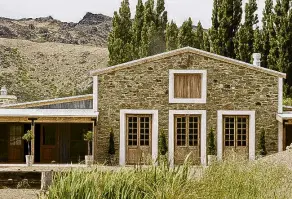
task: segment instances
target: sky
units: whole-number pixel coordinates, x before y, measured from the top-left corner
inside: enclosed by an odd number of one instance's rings
[[[0,0],[0,16],[3,17],[18,19],[23,18],[32,18],[50,16],[62,21],[71,22],[77,22],[84,16],[86,12],[101,13],[112,17],[114,11],[118,10],[121,0]],[[211,19],[213,3],[213,0],[165,0],[166,8],[168,12],[169,20],[174,20],[177,24],[181,25],[183,21],[190,17],[193,19],[194,24],[197,24],[200,20],[204,28],[209,28],[211,25]],[[264,0],[257,0],[259,7],[259,15],[261,18],[261,14],[264,7]],[[129,0],[133,17],[137,0]]]

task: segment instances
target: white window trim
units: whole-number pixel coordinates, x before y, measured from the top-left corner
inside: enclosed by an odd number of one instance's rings
[[[236,116],[245,115],[249,116],[249,159],[251,160],[255,160],[255,111],[236,111],[221,110],[217,111],[217,153],[218,159],[222,160],[223,156],[223,145],[224,147],[223,138],[223,116],[228,115],[232,115]]]
[[[207,150],[206,145],[207,144],[206,141],[206,120],[207,122],[206,114],[206,110],[169,110],[169,129],[168,140],[169,154],[169,158],[170,164],[173,168],[174,164],[174,150],[175,148],[174,144],[175,140],[174,135],[174,115],[183,114],[190,114],[201,115],[201,122],[200,147],[201,163],[202,165],[206,165],[207,162],[206,155]]]
[[[122,166],[126,165],[126,117],[127,114],[148,114],[152,115],[152,158],[155,162],[158,156],[158,110],[137,110],[127,109],[123,109],[121,110],[120,111],[120,143],[119,160],[119,164]]]
[[[206,103],[207,93],[207,70],[169,70],[169,103]],[[174,74],[181,74],[200,74],[202,75],[201,92],[201,98],[175,98],[174,95]]]

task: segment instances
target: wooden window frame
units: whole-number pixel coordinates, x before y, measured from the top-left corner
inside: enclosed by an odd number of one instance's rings
[[[196,147],[200,146],[200,141],[201,123],[201,115],[191,114],[175,114],[174,117],[174,124],[175,142],[175,146],[178,147],[186,148],[189,147]],[[185,137],[186,137],[185,141],[185,145],[178,145],[177,132],[177,118],[179,117],[186,117],[186,133]],[[190,145],[189,138],[190,140],[190,136],[189,127],[190,125],[189,120],[190,117],[197,117],[198,131],[196,145]]]
[[[126,114],[126,146],[133,148],[143,147],[143,146],[147,147],[151,147],[152,143],[151,144],[152,136],[152,115],[150,114]],[[129,117],[137,117],[137,145],[129,145]],[[149,130],[148,145],[141,145],[141,131],[140,133],[141,128],[141,124],[140,119],[144,117],[148,117],[149,119]]]
[[[249,145],[249,121],[250,119],[248,115],[223,115],[223,120],[222,118],[223,125],[222,123],[223,131],[223,146],[226,147],[232,147],[236,148],[239,147],[248,147]],[[234,138],[233,142],[234,142],[233,146],[231,145],[226,146],[226,134],[225,119],[227,118],[234,118]],[[246,120],[245,125],[246,123],[245,131],[246,129],[246,141],[245,139],[246,145],[244,146],[238,146],[238,118],[245,118]],[[243,140],[240,141],[243,142]],[[230,138],[229,141],[230,143]]]
[[[207,95],[207,70],[197,70],[189,69],[187,70],[169,70],[169,103],[195,103],[202,104],[206,103]],[[174,97],[175,95],[174,87],[175,83],[175,74],[201,74],[201,98],[176,98]]]

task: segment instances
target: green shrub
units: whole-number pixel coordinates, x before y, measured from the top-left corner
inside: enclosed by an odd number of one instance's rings
[[[93,137],[93,132],[91,131],[87,131],[87,132],[83,134],[84,140],[85,141],[87,141],[88,147],[87,146],[88,150],[88,155],[91,155],[91,148]]]
[[[259,147],[260,149],[260,155],[264,155],[263,156],[267,154],[265,143],[266,143],[265,140],[265,130],[263,129],[261,130],[260,139]]]
[[[159,150],[159,154],[162,155],[166,155],[167,151],[168,151],[167,140],[164,130],[161,130],[160,134],[159,135],[159,144],[158,142],[159,146],[158,144]]]
[[[31,139],[32,141],[34,137],[33,136],[32,130],[27,130],[27,131],[22,137],[22,139],[26,141],[28,144],[28,155],[31,155],[31,151],[30,147],[31,143]]]
[[[114,155],[115,154],[115,150],[114,135],[113,130],[111,127],[109,141],[109,145],[108,154],[110,155]]]
[[[211,128],[208,138],[208,155],[216,155],[215,139],[214,130],[215,129]]]

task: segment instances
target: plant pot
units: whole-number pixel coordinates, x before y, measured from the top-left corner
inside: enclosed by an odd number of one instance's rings
[[[85,158],[85,162],[86,166],[92,166],[93,162],[93,156],[91,155],[86,155]]]
[[[215,155],[208,155],[208,165],[211,165],[217,161],[217,156]]]
[[[27,155],[25,156],[26,158],[26,165],[28,166],[32,166],[33,162],[33,155]]]

